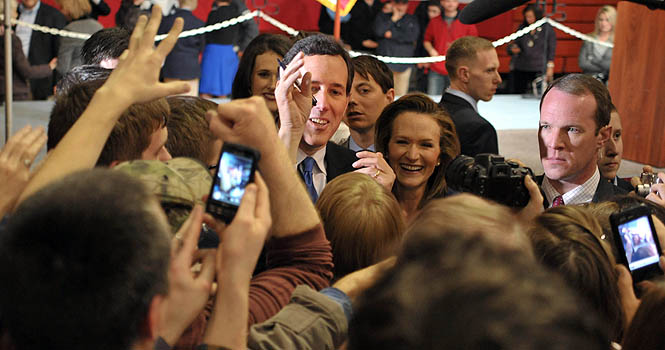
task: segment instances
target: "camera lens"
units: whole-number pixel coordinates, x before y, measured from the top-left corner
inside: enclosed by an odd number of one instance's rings
[[[464,191],[465,180],[467,177],[467,175],[474,164],[474,158],[467,156],[463,155],[459,155],[449,164],[446,170],[445,177],[447,186],[452,189],[458,191]]]

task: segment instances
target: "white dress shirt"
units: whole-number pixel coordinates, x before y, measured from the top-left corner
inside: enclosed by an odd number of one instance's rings
[[[316,166],[313,167],[312,171],[313,183],[317,193],[320,195],[324,188],[327,182],[327,174],[325,165],[326,145],[324,147],[312,155],[310,156],[305,153],[298,147],[297,154],[297,169],[300,174],[302,174],[301,165],[302,161],[307,157],[312,157],[315,161]]]
[[[17,36],[21,41],[24,54],[27,58],[29,55],[29,50],[31,39],[32,29],[26,26],[18,25],[16,28],[15,32]],[[32,24],[34,24],[36,19],[37,13],[40,7],[41,3],[39,0],[32,9],[25,8],[22,3],[19,5],[20,13],[18,20]]]

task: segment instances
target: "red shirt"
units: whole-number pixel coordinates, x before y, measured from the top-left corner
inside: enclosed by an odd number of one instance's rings
[[[456,18],[449,26],[441,15],[430,20],[424,36],[424,41],[430,42],[440,55],[445,55],[452,42],[459,38],[466,36],[477,36],[478,34],[475,25],[467,25],[463,24]],[[429,67],[441,75],[449,75],[445,67],[445,61],[434,63]]]

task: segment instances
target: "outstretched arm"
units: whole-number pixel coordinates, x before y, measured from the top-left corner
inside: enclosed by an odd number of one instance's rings
[[[31,180],[21,196],[21,200],[48,184],[76,171],[94,167],[106,141],[121,114],[132,104],[150,101],[165,96],[186,92],[190,89],[186,83],[179,82],[163,83],[159,82],[159,71],[164,60],[175,44],[183,26],[183,20],[179,18],[175,22],[167,37],[154,48],[154,39],[162,16],[159,6],[153,6],[150,20],[145,16],[140,17],[130,39],[129,49],[121,55],[118,65],[106,82],[95,94],[84,112],[51,153],[41,169]]]

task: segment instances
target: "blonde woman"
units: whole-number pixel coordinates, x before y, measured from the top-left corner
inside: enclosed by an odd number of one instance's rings
[[[599,44],[586,41],[581,48],[579,56],[579,65],[583,73],[592,75],[602,81],[606,83],[609,76],[609,71],[611,62],[612,48]],[[594,31],[588,35],[602,42],[614,43],[614,31],[617,15],[616,9],[612,6],[607,5],[600,8],[596,15]]]

